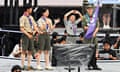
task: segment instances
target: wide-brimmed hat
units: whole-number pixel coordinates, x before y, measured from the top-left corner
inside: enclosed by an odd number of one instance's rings
[[[89,3],[88,0],[84,0],[83,5],[85,8],[93,8],[94,6],[94,5]]]
[[[94,8],[94,5],[93,4],[89,4],[84,7],[88,8]]]

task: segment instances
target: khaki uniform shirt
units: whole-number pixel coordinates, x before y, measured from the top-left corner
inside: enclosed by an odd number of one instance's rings
[[[30,22],[28,18],[28,17],[23,15],[22,17],[21,15],[19,22],[20,20],[19,24],[20,22],[20,27],[24,27],[24,29],[28,32],[33,32],[34,28],[34,26],[36,26],[37,25],[35,21],[32,16],[29,16],[30,20],[31,18],[32,25],[31,27]]]
[[[52,20],[50,18],[46,18],[46,20],[43,19],[42,17],[40,19],[38,19],[37,24],[38,24],[38,26],[42,32],[50,32],[51,29],[49,28],[50,26],[47,28],[47,23],[49,23],[48,25],[52,25]],[[48,22],[46,23],[46,22]],[[41,28],[41,27],[43,27]]]

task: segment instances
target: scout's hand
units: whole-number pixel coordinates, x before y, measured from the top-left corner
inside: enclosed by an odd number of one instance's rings
[[[75,9],[75,14],[79,14],[80,12],[76,10]]]
[[[112,58],[114,56],[110,55],[109,54],[109,58]]]
[[[33,33],[34,36],[37,31],[34,30]]]
[[[59,23],[60,21],[59,17],[58,19],[56,19],[54,20],[55,24]]]
[[[38,34],[43,34],[42,30],[41,32],[40,30]]]
[[[96,37],[96,33],[93,33],[93,37]]]
[[[30,33],[28,36],[29,39],[32,39],[33,37]]]
[[[71,10],[70,13],[75,13],[75,10]]]
[[[43,32],[40,32],[40,34],[43,34]]]

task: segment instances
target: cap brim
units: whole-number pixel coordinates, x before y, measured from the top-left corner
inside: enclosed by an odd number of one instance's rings
[[[85,7],[88,8],[95,8],[92,6],[87,6],[89,7]]]
[[[94,8],[94,6],[92,5],[87,5],[86,8]]]

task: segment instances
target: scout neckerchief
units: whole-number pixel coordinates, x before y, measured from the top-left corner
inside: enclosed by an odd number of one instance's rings
[[[72,24],[73,33],[76,34],[76,25],[74,24]]]
[[[47,23],[46,26],[46,31],[49,32],[49,27]],[[46,18],[44,17],[41,18],[46,22]]]
[[[89,26],[91,18],[90,20],[90,18],[88,14],[85,14],[85,17],[88,24],[87,25]]]
[[[30,15],[28,15],[25,11],[24,16],[26,16],[28,18],[30,26],[31,26],[31,27],[33,31],[33,26],[32,21],[30,17]]]

